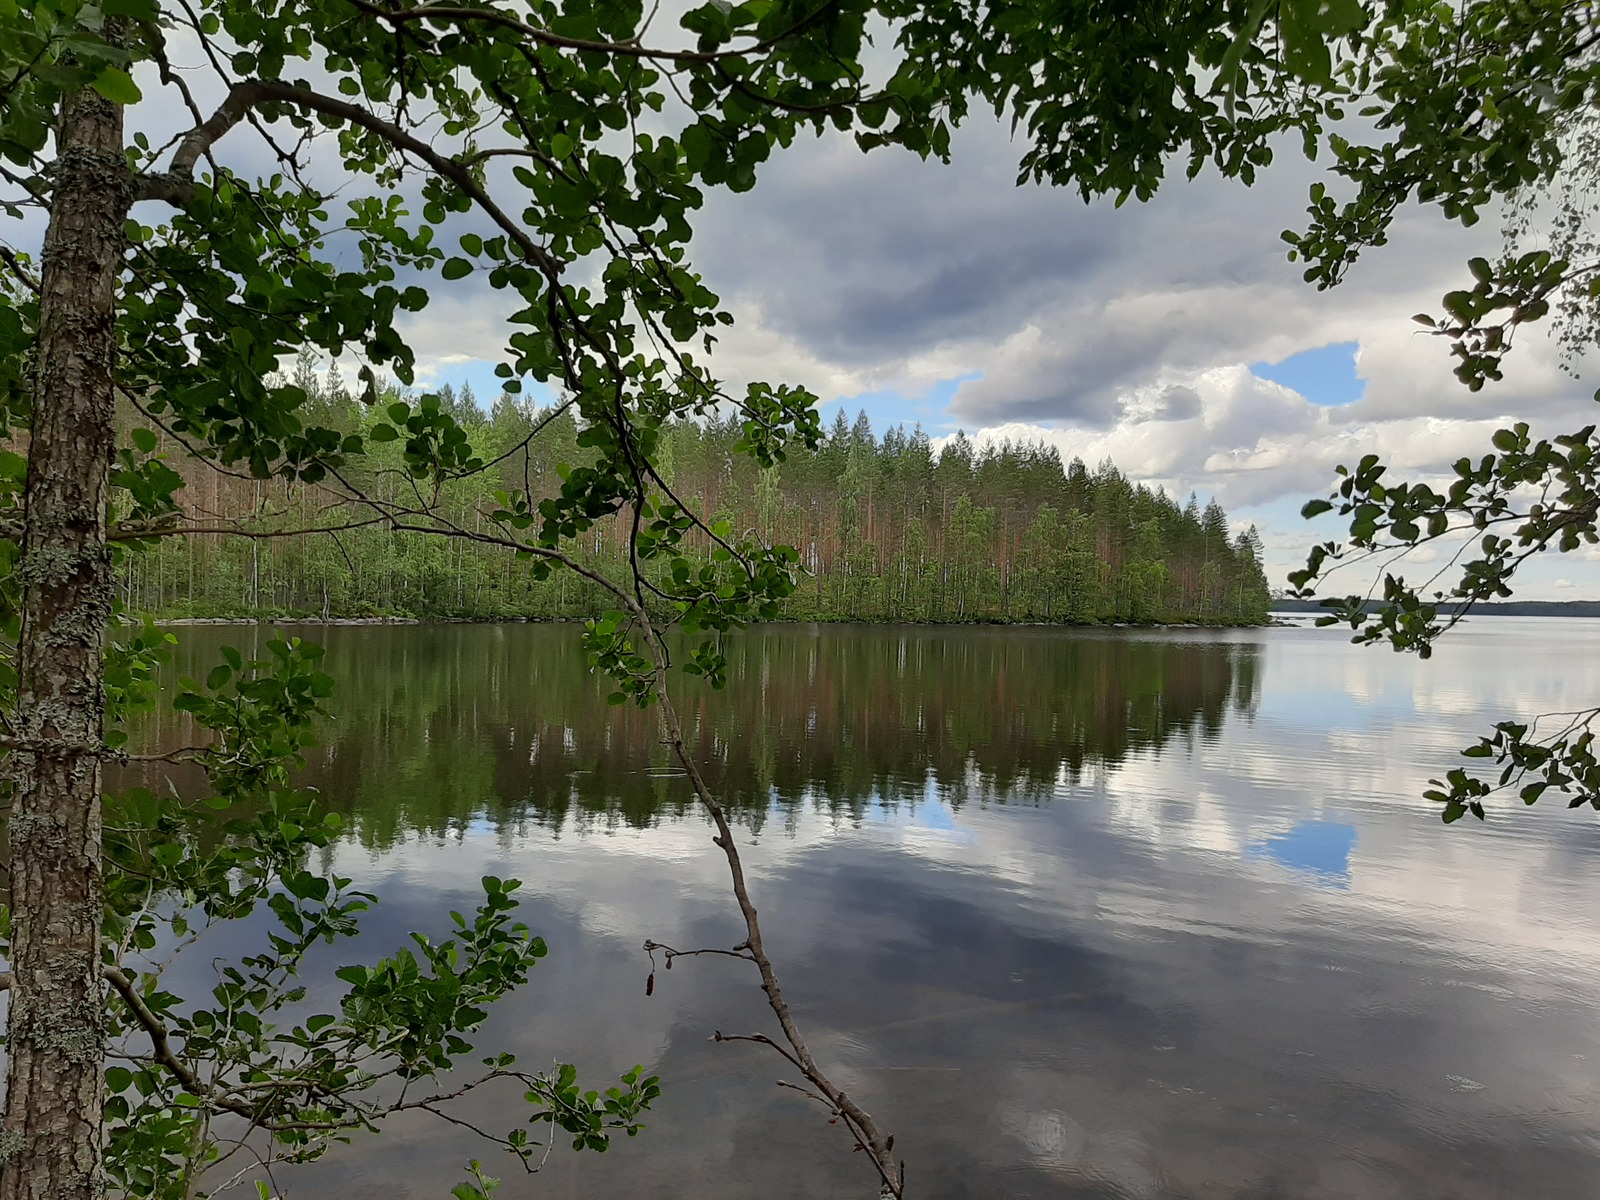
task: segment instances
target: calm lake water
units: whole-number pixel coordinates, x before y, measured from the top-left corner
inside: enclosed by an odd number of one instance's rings
[[[726,693],[680,697],[710,781],[740,813],[746,861],[776,967],[818,1058],[897,1138],[913,1196],[1285,1200],[1458,1200],[1600,1196],[1600,833],[1593,811],[1500,803],[1487,822],[1444,827],[1419,791],[1497,717],[1580,707],[1600,696],[1600,621],[1483,619],[1458,631],[1430,662],[1352,646],[1335,630],[1097,631],[780,626],[739,636]],[[514,1048],[528,1065],[569,1059],[595,1087],[638,1062],[661,1074],[665,1090],[644,1133],[599,1157],[558,1149],[532,1180],[491,1158],[507,1197],[858,1198],[875,1194],[867,1165],[809,1101],[774,1084],[786,1065],[759,1047],[710,1043],[711,1032],[776,1031],[748,963],[681,959],[646,998],[643,942],[730,947],[744,936],[709,827],[666,766],[651,716],[606,707],[568,626],[450,626],[302,630],[328,647],[339,713],[308,773],[349,823],[332,865],[383,897],[355,954],[374,957],[472,903],[483,873],[523,879],[524,917],[552,951],[480,1042]],[[444,1124],[410,1119],[278,1179],[294,1200],[442,1198],[484,1148]],[[256,629],[185,628],[180,670],[201,675],[223,643],[249,648]]]

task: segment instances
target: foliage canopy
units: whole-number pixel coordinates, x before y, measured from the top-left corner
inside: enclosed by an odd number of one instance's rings
[[[1341,205],[1314,188],[1310,232],[1285,235],[1319,287],[1333,286],[1362,247],[1382,244],[1397,206],[1412,197],[1438,204],[1445,215],[1471,226],[1496,203],[1511,207],[1505,252],[1496,260],[1475,256],[1466,264],[1471,283],[1442,297],[1443,315],[1419,314],[1414,320],[1451,344],[1457,378],[1473,392],[1503,378],[1502,364],[1521,328],[1557,314],[1557,331],[1570,355],[1594,343],[1597,330],[1594,124],[1600,72],[1600,28],[1587,4],[1486,2],[1439,9],[1427,23],[1390,30],[1378,63],[1348,67],[1337,86],[1372,99],[1382,143],[1364,146],[1333,138],[1337,172],[1359,185],[1355,199]],[[1545,550],[1572,553],[1599,542],[1600,485],[1594,424],[1545,438],[1523,420],[1494,434],[1485,454],[1456,461],[1448,485],[1393,480],[1377,454],[1339,469],[1335,490],[1304,505],[1307,518],[1332,511],[1348,522],[1348,536],[1313,546],[1305,567],[1289,578],[1304,593],[1343,562],[1382,560],[1386,565],[1372,593],[1329,600],[1327,623],[1349,623],[1358,642],[1381,642],[1428,657],[1436,639],[1466,616],[1477,602],[1509,596],[1518,569]],[[1531,806],[1550,790],[1600,810],[1600,777],[1590,728],[1600,710],[1504,720],[1463,754],[1500,768],[1486,779],[1462,766],[1433,781],[1426,796],[1441,804],[1445,822],[1485,814],[1484,800],[1507,789]],[[1412,551],[1437,542],[1446,563],[1418,583],[1387,567]]]

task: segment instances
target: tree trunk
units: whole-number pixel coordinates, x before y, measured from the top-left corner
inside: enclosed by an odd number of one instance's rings
[[[7,1105],[0,1141],[0,1200],[95,1200],[104,1194],[100,1148],[104,1040],[100,945],[102,902],[100,846],[104,647],[115,582],[106,537],[108,474],[113,452],[113,363],[115,351],[115,296],[133,182],[123,156],[121,108],[85,88],[63,103],[50,219],[44,246],[42,292],[20,576],[24,590],[18,658],[18,747],[14,754],[15,801],[8,831],[12,924]]]

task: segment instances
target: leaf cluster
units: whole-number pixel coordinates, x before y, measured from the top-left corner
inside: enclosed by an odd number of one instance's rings
[[[311,727],[332,684],[316,667],[322,652],[296,638],[272,641],[267,659],[248,662],[229,647],[203,684],[186,682],[172,703],[213,740],[185,756],[205,770],[210,794],[186,799],[133,786],[107,797],[106,969],[114,984],[109,1033],[121,1051],[107,1070],[107,1176],[127,1194],[178,1200],[263,1131],[271,1140],[270,1160],[304,1161],[401,1110],[441,1112],[458,1097],[487,1085],[516,1086],[528,1107],[523,1122],[506,1131],[480,1131],[533,1168],[539,1145],[529,1128],[549,1122],[572,1134],[576,1148],[604,1150],[614,1130],[634,1134],[660,1085],[636,1070],[606,1093],[579,1090],[571,1066],[548,1074],[526,1072],[507,1054],[492,1055],[464,1077],[462,1061],[493,1004],[525,980],[547,947],[515,918],[517,881],[484,877],[484,900],[470,917],[453,911],[450,935],[441,941],[413,932],[409,946],[370,965],[348,965],[335,972],[346,989],[331,1012],[311,1010],[301,973],[312,948],[353,939],[374,897],[344,876],[308,869],[307,858],[333,844],[342,823],[315,795],[291,786],[289,768],[313,742]],[[182,998],[162,985],[171,965],[211,929],[256,914],[268,918],[260,951],[218,963],[209,999]],[[172,637],[146,630],[127,641],[120,713],[149,692],[151,664],[163,656]]]
[[[1600,64],[1591,53],[1596,33],[1587,6],[1559,0],[1476,0],[1460,5],[1400,0],[1366,6],[1372,23],[1357,52],[1334,71],[1334,85],[1376,136],[1328,134],[1333,173],[1353,186],[1353,195],[1341,200],[1322,183],[1312,186],[1309,229],[1284,233],[1294,259],[1306,261],[1305,278],[1322,289],[1336,284],[1365,248],[1384,245],[1397,210],[1411,199],[1438,206],[1446,218],[1472,226],[1494,198],[1551,179],[1562,163],[1561,133],[1571,114],[1592,105]]]
[[[1375,454],[1364,457],[1355,468],[1338,467],[1341,482],[1331,496],[1306,503],[1302,515],[1311,518],[1331,511],[1348,522],[1348,542],[1330,541],[1313,546],[1305,567],[1289,574],[1298,595],[1311,596],[1315,583],[1346,563],[1399,556],[1433,542],[1452,549],[1443,568],[1419,586],[1386,570],[1379,593],[1323,600],[1330,612],[1318,624],[1348,623],[1358,643],[1387,641],[1396,649],[1430,657],[1435,641],[1467,615],[1478,601],[1511,596],[1514,573],[1532,556],[1550,550],[1565,554],[1600,543],[1600,474],[1594,425],[1551,439],[1534,439],[1526,422],[1520,422],[1493,435],[1494,453],[1456,462],[1452,484],[1442,493],[1425,484],[1385,482],[1386,469]],[[1506,722],[1464,754],[1475,759],[1491,758],[1505,766],[1499,783],[1491,785],[1459,768],[1434,783],[1427,796],[1446,805],[1445,820],[1452,821],[1469,811],[1482,818],[1483,798],[1532,772],[1541,778],[1521,789],[1522,798],[1531,805],[1549,788],[1574,792],[1575,804],[1594,799],[1598,775],[1594,772],[1587,712],[1575,726],[1545,741],[1530,740],[1526,723]],[[1455,573],[1447,586],[1435,586],[1449,570]]]

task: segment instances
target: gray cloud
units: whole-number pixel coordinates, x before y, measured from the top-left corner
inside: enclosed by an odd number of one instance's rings
[[[1496,416],[1512,403],[1503,390],[1471,395],[1451,379],[1447,347],[1418,333],[1408,318],[1460,283],[1465,256],[1498,245],[1493,229],[1461,230],[1430,208],[1404,212],[1388,245],[1368,253],[1339,288],[1321,294],[1302,281],[1278,234],[1303,220],[1306,187],[1320,170],[1289,150],[1249,189],[1208,174],[1193,182],[1174,180],[1148,205],[1083,204],[1069,190],[1013,186],[1015,148],[998,125],[975,123],[957,137],[951,168],[892,153],[861,155],[842,137],[797,146],[773,162],[752,195],[711,197],[695,257],[747,326],[727,338],[725,361],[738,371],[776,365],[845,390],[897,385],[914,389],[935,378],[982,372],[958,392],[953,415],[971,426],[1011,421],[1068,422],[1102,428],[1116,421],[1126,393],[1154,385],[1173,386],[1211,368],[1271,360],[1335,341],[1358,340],[1369,393],[1342,420],[1386,420],[1434,413],[1470,418]],[[1537,333],[1512,359],[1517,408],[1567,406],[1575,390]]]
[[[1203,401],[1199,395],[1192,387],[1182,386],[1174,386],[1166,389],[1161,396],[1161,417],[1170,420],[1184,420],[1200,415],[1203,407]]]
[[[694,256],[714,288],[735,305],[757,305],[769,327],[810,347],[817,355],[854,364],[875,363],[951,340],[982,336],[1009,329],[1069,281],[1088,281],[1112,269],[1124,250],[1118,223],[1061,193],[1013,187],[1015,153],[998,134],[985,138],[961,137],[962,168],[956,171],[891,150],[865,156],[842,137],[799,144],[771,164],[752,195],[711,195]]]
[[[1366,252],[1338,288],[1319,293],[1288,260],[1279,231],[1300,225],[1317,166],[1286,152],[1252,189],[1205,175],[1195,182],[1173,181],[1148,205],[1084,204],[1068,191],[1012,186],[1013,149],[998,126],[976,124],[957,137],[950,168],[891,154],[862,156],[842,140],[799,146],[773,163],[751,196],[712,196],[695,256],[740,320],[719,348],[715,365],[729,378],[778,377],[805,382],[825,399],[881,389],[922,396],[936,382],[960,379],[947,416],[983,441],[1045,440],[1092,463],[1108,457],[1131,476],[1175,493],[1217,497],[1238,520],[1260,523],[1274,580],[1303,562],[1309,530],[1298,514],[1304,499],[1327,492],[1335,465],[1378,452],[1399,476],[1444,485],[1454,459],[1483,452],[1493,430],[1515,415],[1547,437],[1589,422],[1593,384],[1566,375],[1544,329],[1524,330],[1502,383],[1472,394],[1455,380],[1449,346],[1409,320],[1418,311],[1437,312],[1444,292],[1463,285],[1466,257],[1501,248],[1494,217],[1467,231],[1429,207],[1403,209],[1385,246]],[[1356,342],[1365,395],[1356,403],[1328,410],[1251,375],[1247,366],[1337,342]],[[1536,562],[1528,570],[1528,593],[1548,593],[1559,569]]]

